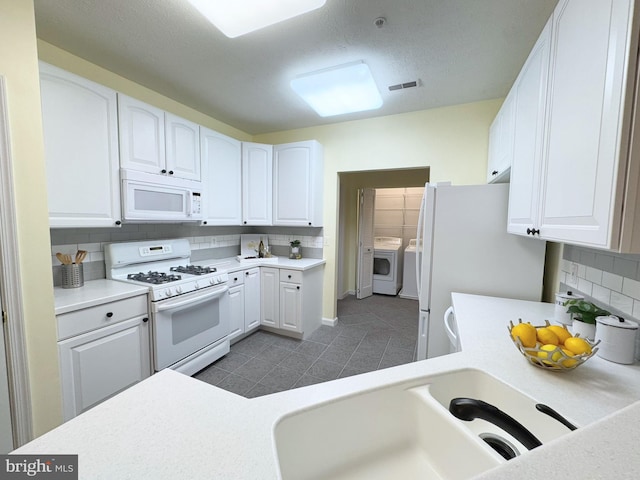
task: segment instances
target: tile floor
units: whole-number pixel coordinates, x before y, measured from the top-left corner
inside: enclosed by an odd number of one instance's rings
[[[338,323],[336,327],[322,326],[305,341],[259,331],[232,345],[230,353],[193,376],[198,379],[243,396],[250,398],[411,362],[415,359],[418,316],[418,302],[384,295],[374,295],[366,299],[356,300],[352,295],[338,302]]]

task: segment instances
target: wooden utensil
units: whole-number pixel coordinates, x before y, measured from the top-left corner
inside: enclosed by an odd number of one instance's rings
[[[75,263],[77,264],[81,264],[85,258],[87,254],[87,251],[82,250],[78,250],[75,257]]]
[[[63,264],[66,265],[70,263],[70,260],[68,263],[67,260],[66,255],[63,254],[59,252],[55,254],[57,259]]]
[[[65,265],[70,265],[74,262],[72,262],[72,258],[70,254],[64,254],[63,256],[65,261],[64,262]]]

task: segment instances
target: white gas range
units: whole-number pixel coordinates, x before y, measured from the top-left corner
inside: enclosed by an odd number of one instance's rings
[[[107,278],[149,287],[149,307],[152,323],[154,370],[158,371],[169,368],[191,375],[229,352],[228,276],[225,271],[219,271],[214,268],[191,265],[189,241],[185,239],[113,243],[104,246]]]

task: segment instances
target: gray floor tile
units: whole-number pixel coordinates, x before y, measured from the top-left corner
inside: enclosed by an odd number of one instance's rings
[[[221,369],[214,366],[211,366],[202,370],[194,375],[193,377],[210,384],[215,385],[231,374],[229,372]]]
[[[294,384],[293,388],[297,388],[315,384],[324,382],[326,380],[307,374],[305,374],[300,377],[300,379]]]
[[[349,370],[353,370],[359,373],[363,373],[371,371],[378,369],[380,362],[381,357],[366,355],[356,352],[345,366],[345,369]]]
[[[253,398],[279,392],[286,389],[282,389],[270,387],[258,383],[244,395],[248,398]]]
[[[307,340],[327,345],[331,343],[335,337],[337,337],[341,330],[341,329],[334,327],[330,327],[325,325],[321,325],[316,331],[311,334]]]
[[[387,348],[381,360],[379,368],[386,368],[403,364],[409,363],[413,361],[414,350],[409,350],[394,348]]]
[[[261,379],[260,383],[268,387],[287,389],[291,388],[301,377],[300,373],[278,365],[263,378]]]
[[[411,350],[415,348],[416,344],[416,340],[415,335],[413,338],[409,336],[401,335],[392,335],[388,344],[388,348],[397,348]]]
[[[363,340],[357,348],[355,354],[361,356],[376,357],[379,361],[385,352],[386,344],[374,343],[370,343]]]
[[[329,346],[332,347],[349,351],[353,352],[360,342],[361,340],[357,338],[342,336],[337,336]]]
[[[327,348],[326,344],[309,341],[303,341],[296,350],[299,353],[307,355],[316,358],[318,358],[323,351]]]
[[[217,385],[219,387],[225,390],[235,393],[239,395],[244,395],[252,388],[256,385],[256,383],[234,374],[230,374]]]
[[[365,336],[368,330],[365,326],[361,325],[349,325],[342,328],[340,335],[343,336],[352,338],[361,339]]]
[[[373,317],[372,317],[371,313],[357,313],[355,314],[343,315],[338,317],[339,324],[344,326],[349,325],[365,324],[372,322]]]
[[[283,348],[278,347],[274,345],[270,345],[254,357],[272,364],[277,364],[281,361],[287,356],[291,353],[291,351]]]
[[[327,380],[331,380],[337,378],[342,370],[343,369],[343,365],[337,363],[319,359],[305,372],[309,375]]]
[[[298,339],[282,336],[275,338],[271,345],[290,350],[296,350],[303,341]]]
[[[330,345],[322,354],[319,359],[323,360],[330,361],[344,366],[353,354],[353,350],[346,350],[338,347],[334,347]]]
[[[232,351],[236,353],[240,353],[252,357],[254,357],[263,350],[271,344],[264,339],[256,338],[252,335],[232,345]]]
[[[226,355],[214,363],[213,365],[225,371],[232,372],[251,359],[249,356],[231,351],[231,352]]]
[[[295,371],[302,374],[316,361],[316,358],[294,351],[280,362],[279,366]]]
[[[274,368],[274,364],[265,361],[258,358],[253,358],[233,372],[236,374],[254,382],[258,382]]]

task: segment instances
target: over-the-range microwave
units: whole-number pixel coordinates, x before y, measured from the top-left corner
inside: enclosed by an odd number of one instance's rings
[[[145,222],[185,222],[198,221],[202,219],[202,191],[200,182],[125,169],[121,169],[123,212],[123,220],[136,223]]]

